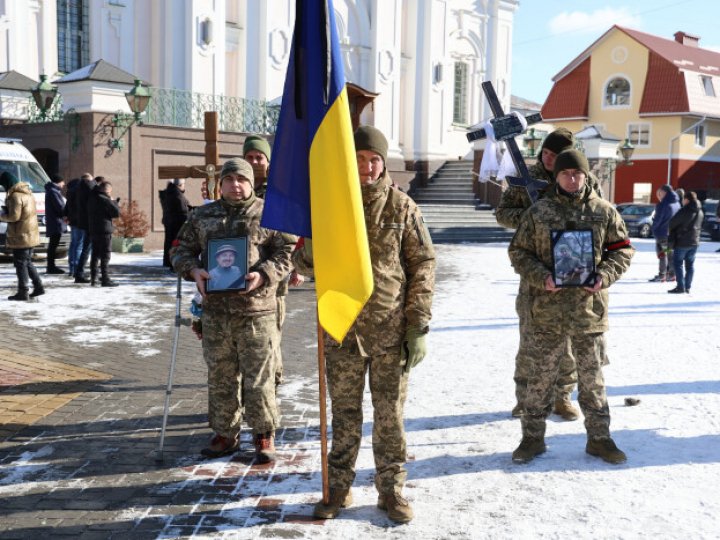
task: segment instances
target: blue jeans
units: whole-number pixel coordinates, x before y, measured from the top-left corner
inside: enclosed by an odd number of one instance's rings
[[[72,276],[74,273],[83,248],[83,242],[86,234],[86,231],[77,227],[71,227],[71,240],[68,254],[69,272]]]
[[[697,246],[693,247],[681,248],[674,248],[673,259],[673,265],[675,270],[677,287],[686,290],[690,290],[694,273],[694,264]]]

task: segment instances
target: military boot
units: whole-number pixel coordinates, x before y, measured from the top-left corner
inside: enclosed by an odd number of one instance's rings
[[[269,463],[276,460],[276,452],[274,442],[274,432],[269,432],[255,435],[254,439],[255,449],[255,455],[257,463],[262,464]]]
[[[216,458],[234,453],[239,447],[239,434],[231,438],[225,437],[218,434],[215,434],[211,440],[209,446],[201,450],[202,455],[209,458]]]
[[[607,437],[595,439],[589,439],[586,446],[586,452],[592,456],[599,457],[605,461],[612,464],[620,464],[626,462],[627,458],[624,452],[619,449],[611,438]]]
[[[350,489],[330,488],[329,501],[327,505],[321,500],[314,506],[313,516],[320,519],[332,519],[336,517],[342,508],[349,507],[353,501],[352,493]]]
[[[573,406],[569,398],[560,398],[555,400],[554,406],[553,413],[558,415],[565,420],[569,421],[573,421],[578,419],[580,412],[578,409]]]
[[[387,512],[389,519],[397,523],[408,523],[413,519],[414,515],[411,507],[408,501],[397,492],[393,492],[389,493],[381,493],[378,498],[377,507],[382,510]]]
[[[519,446],[512,452],[512,461],[521,464],[528,463],[533,460],[536,456],[546,452],[546,446],[543,439],[527,437],[523,437]]]

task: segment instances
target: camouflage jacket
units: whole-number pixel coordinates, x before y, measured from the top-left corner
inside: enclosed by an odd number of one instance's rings
[[[496,220],[501,226],[512,229],[517,229],[524,211],[531,206],[532,202],[527,192],[524,188],[509,186],[502,194],[501,199],[496,209]],[[540,200],[552,189],[555,184],[554,175],[543,166],[542,162],[539,158],[536,163],[529,167],[529,173],[531,177],[540,180],[544,180],[549,183],[548,187],[538,195]],[[598,181],[594,174],[590,173],[589,182],[598,195],[602,198],[603,194]]]
[[[39,245],[40,241],[36,203],[29,185],[23,181],[11,187],[8,191],[5,202],[8,211],[0,216],[0,221],[8,222],[6,246],[10,248],[21,249],[31,248]]]
[[[373,185],[362,187],[363,204],[371,258],[374,284],[373,292],[343,342],[342,347],[356,345],[362,355],[371,356],[386,353],[388,348],[400,346],[408,325],[425,329],[431,320],[431,306],[434,287],[435,255],[433,246],[420,211],[412,199],[397,189],[392,189],[390,178],[386,175]],[[293,254],[293,261],[299,273],[306,275],[312,275],[312,264],[302,247]],[[340,346],[326,334],[326,343],[330,346]]]
[[[559,194],[556,187],[551,190],[522,216],[520,224],[509,246],[510,260],[515,270],[521,277],[520,293],[528,294],[530,301],[530,326],[533,331],[561,332],[571,334],[605,332],[608,328],[608,287],[621,277],[628,268],[634,252],[623,220],[613,206],[599,197],[589,184],[582,197],[575,199]],[[546,276],[552,273],[553,260],[551,232],[561,230],[584,230],[591,229],[593,233],[593,250],[596,273],[602,280],[602,289],[594,294],[590,294],[582,287],[568,287],[554,293],[546,291],[544,287]]]
[[[248,271],[257,271],[263,274],[265,282],[261,287],[247,294],[228,293],[210,294],[203,301],[203,312],[225,311],[231,314],[244,315],[257,315],[276,312],[276,290],[280,281],[290,272],[291,266],[290,257],[297,237],[261,227],[260,223],[263,207],[263,201],[253,196],[246,204],[238,206],[231,205],[222,199],[194,209],[178,234],[177,245],[173,250],[171,258],[174,269],[186,279],[190,279],[190,272],[195,268],[201,267],[206,258],[207,243],[209,239],[248,236]]]
[[[277,292],[277,296],[286,296],[289,291],[289,275],[288,275],[278,283]],[[266,194],[267,188],[267,184],[266,180],[263,184],[254,188],[257,197],[264,199]],[[291,272],[293,269],[291,266]]]

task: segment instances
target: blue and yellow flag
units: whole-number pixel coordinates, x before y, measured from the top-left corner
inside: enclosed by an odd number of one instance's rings
[[[336,27],[332,0],[298,0],[296,4],[296,20],[279,121],[275,140],[262,221],[264,227],[312,238],[316,286],[320,324],[336,341],[342,341],[373,291],[373,280],[343,67]]]

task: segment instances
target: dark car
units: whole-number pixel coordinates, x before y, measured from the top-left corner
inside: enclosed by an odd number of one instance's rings
[[[630,236],[638,236],[642,238],[648,238],[652,236],[652,231],[651,229],[653,220],[655,205],[647,203],[634,203],[624,207],[620,213],[621,216],[625,222]]]
[[[623,203],[619,203],[615,204],[616,211],[617,210],[620,214],[627,207],[638,203],[629,202],[625,202]]]
[[[704,232],[708,234],[713,241],[720,241],[720,221],[717,214],[718,206],[718,199],[706,199],[702,204],[703,208],[704,218],[702,227]]]

